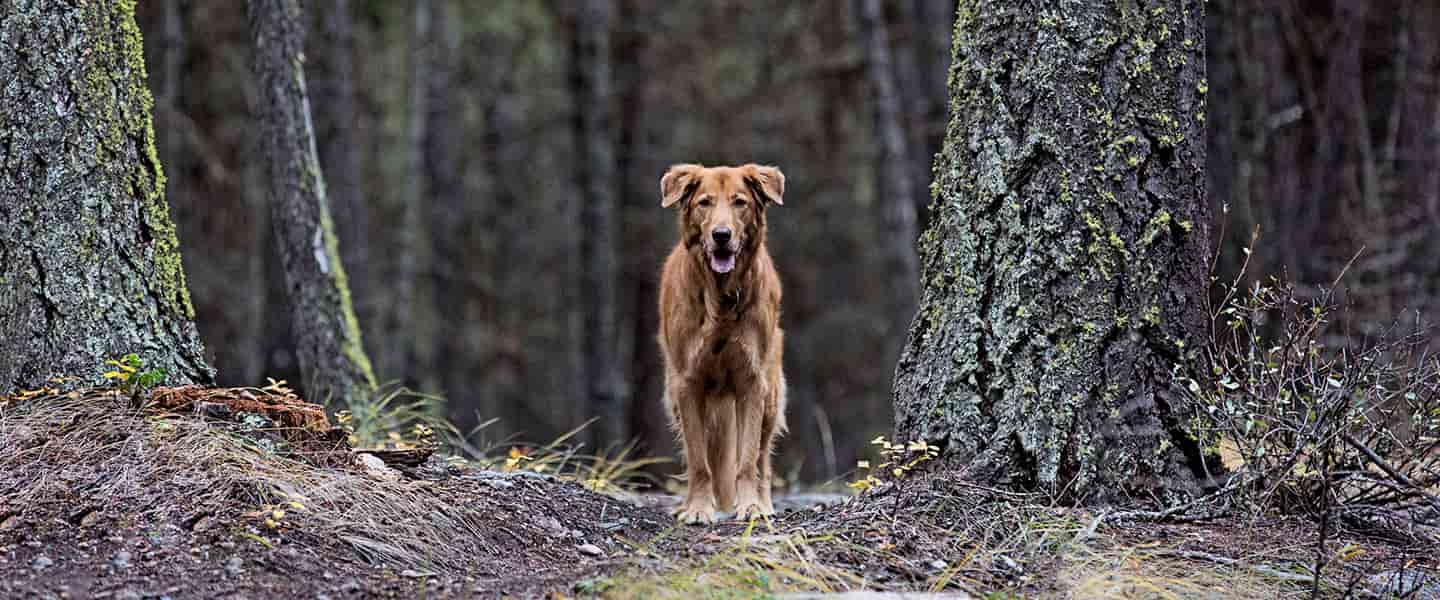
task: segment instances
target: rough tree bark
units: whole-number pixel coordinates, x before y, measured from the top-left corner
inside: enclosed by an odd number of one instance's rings
[[[135,20],[133,0],[83,3],[6,3],[0,23],[0,95],[4,108],[0,113],[0,347],[0,393],[44,385],[55,376],[77,377],[76,383],[98,383],[104,360],[138,353],[147,367],[164,369],[170,383],[209,382],[212,378],[194,323],[176,232],[165,196],[165,180],[156,149],[140,31]]]
[[[375,383],[369,360],[363,348],[329,210],[323,175],[320,171],[305,84],[303,57],[303,20],[297,0],[249,0],[249,22],[255,50],[254,67],[259,93],[257,111],[269,185],[272,222],[289,296],[296,351],[308,399],[332,406],[343,406],[374,391]]]
[[[907,150],[907,135],[903,124],[904,112],[896,82],[886,25],[879,0],[858,0],[858,17],[866,54],[866,70],[874,96],[871,103],[878,145],[876,195],[886,256],[885,267],[889,297],[890,331],[904,331],[913,317],[918,286],[918,267],[915,248],[917,192]]]
[[[613,8],[610,0],[582,0],[577,3],[574,21],[571,75],[575,106],[575,129],[579,155],[577,174],[581,215],[580,226],[582,264],[583,344],[583,380],[587,384],[584,416],[598,418],[589,430],[593,448],[623,441],[625,404],[621,387],[617,318],[617,292],[619,269],[616,250],[618,224],[615,194],[615,162],[611,102],[610,30]]]
[[[1108,501],[1133,493],[1196,491],[1203,457],[1182,422],[1189,414],[1173,391],[1172,372],[1188,368],[1204,329],[1209,220],[1205,196],[1205,38],[1202,0],[1144,0],[1114,3],[963,1],[958,11],[951,88],[951,119],[938,164],[934,222],[921,239],[925,291],[897,371],[894,393],[897,436],[940,443],[947,461],[976,476],[1090,501]]]

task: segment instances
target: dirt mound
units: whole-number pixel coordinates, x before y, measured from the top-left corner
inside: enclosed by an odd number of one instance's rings
[[[133,407],[128,397],[106,391],[86,394],[52,395],[0,402],[0,597],[248,597],[447,596],[500,591],[528,596],[609,570],[631,552],[627,541],[643,542],[673,522],[666,514],[594,493],[573,483],[538,474],[483,471],[433,458],[401,475],[387,469],[357,465],[344,443],[314,427],[286,427],[260,414],[239,411],[220,419]]]

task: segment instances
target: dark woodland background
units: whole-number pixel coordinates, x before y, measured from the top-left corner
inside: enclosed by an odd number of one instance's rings
[[[659,0],[615,0],[611,15],[578,14],[567,1],[309,0],[306,69],[320,153],[364,340],[381,378],[446,397],[448,415],[463,430],[493,418],[483,437],[549,440],[588,419],[583,332],[585,210],[576,133],[582,118],[599,116],[614,138],[613,166],[597,182],[614,192],[618,267],[615,358],[620,374],[625,439],[638,439],[645,455],[674,452],[659,403],[661,375],[654,334],[657,269],[674,237],[673,215],[659,207],[658,178],[672,162],[776,164],[788,175],[786,203],[771,219],[771,247],[784,279],[791,434],[783,444],[779,472],[794,479],[825,480],[847,471],[872,436],[891,431],[890,385],[903,328],[890,304],[888,248],[913,252],[914,240],[885,234],[881,208],[905,188],[887,180],[878,124],[892,114],[904,130],[904,171],[926,183],[946,123],[946,58],[955,4],[939,0],[886,0],[879,20],[863,19],[865,2],[846,0],[668,2]],[[1214,0],[1208,3],[1209,198],[1226,232],[1215,271],[1224,279],[1237,273],[1253,229],[1261,233],[1247,272],[1251,277],[1279,275],[1315,289],[1332,281],[1354,254],[1365,248],[1344,279],[1347,329],[1357,341],[1398,320],[1433,320],[1440,311],[1440,19],[1440,5],[1426,0]],[[252,46],[242,5],[210,0],[144,0],[139,8],[155,105],[155,126],[202,336],[222,385],[253,385],[268,376],[298,382],[280,271],[275,263],[262,161],[256,159]],[[598,63],[578,55],[577,33],[608,35],[609,73],[580,73]],[[886,42],[895,94],[877,94],[866,69],[878,56],[872,35]],[[609,83],[610,106],[582,103],[584,75]],[[910,185],[922,229],[929,195],[925,185]]]

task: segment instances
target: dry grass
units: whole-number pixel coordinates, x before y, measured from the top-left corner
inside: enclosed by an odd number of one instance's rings
[[[152,414],[131,408],[128,399],[108,391],[32,398],[0,404],[0,514],[46,513],[61,506],[128,513],[125,518],[161,523],[192,523],[204,516],[227,525],[236,538],[268,547],[290,542],[316,548],[346,548],[338,554],[396,568],[462,574],[497,556],[574,556],[574,540],[550,540],[555,531],[595,532],[595,539],[606,536],[593,512],[615,519],[629,515],[629,530],[649,522],[657,529],[659,515],[636,516],[634,508],[543,476],[521,477],[469,469],[441,472],[438,480],[378,479],[347,465],[351,453],[342,446],[326,452],[286,439],[285,433],[241,417],[237,423],[209,421],[189,416]],[[529,504],[570,501],[571,505],[537,512]],[[601,475],[613,476],[626,468],[605,463]]]
[[[246,538],[268,544],[268,538],[291,532],[342,540],[367,557],[403,565],[433,565],[458,568],[480,549],[469,543],[482,524],[462,513],[448,511],[432,493],[406,482],[378,481],[349,470],[318,469],[275,448],[277,438],[248,436],[256,431],[218,427],[195,418],[151,415],[132,409],[119,397],[64,397],[35,400],[0,409],[0,437],[7,445],[0,449],[0,489],[6,490],[7,504],[19,508],[66,500],[83,505],[145,507],[156,520],[190,520],[188,511],[207,506],[252,506],[252,510],[235,517]],[[275,520],[275,508],[283,513]]]
[[[669,518],[582,488],[622,489],[640,463],[623,450],[602,458],[586,457],[568,445],[569,435],[542,447],[497,446],[478,457],[498,470],[434,466],[434,478],[380,480],[348,466],[349,451],[329,450],[244,417],[231,423],[135,410],[124,396],[101,392],[0,401],[0,523],[16,517],[37,525],[57,518],[76,522],[92,511],[114,519],[187,526],[209,518],[221,534],[256,553],[289,546],[306,548],[325,561],[408,569],[454,580],[488,574],[492,583],[471,580],[469,589],[552,589],[613,598],[749,598],[794,591],[913,590],[967,593],[975,597],[1134,598],[1279,598],[1308,596],[1314,527],[1304,519],[1261,519],[1190,524],[1156,523],[1048,504],[1043,498],[979,486],[948,475],[916,473],[881,483],[839,505],[784,514],[771,521],[702,528],[677,528]],[[1349,581],[1402,565],[1435,567],[1433,552],[1360,537],[1341,528],[1330,543],[1335,554],[1365,556],[1365,565],[1336,558],[1324,573],[1322,592],[1342,595]],[[598,543],[606,557],[585,565],[576,550],[578,543]]]
[[[643,558],[621,575],[586,583],[585,589],[610,598],[752,598],[792,592],[839,592],[861,590],[952,592],[979,598],[1310,598],[1313,524],[1293,519],[1174,525],[1111,519],[1112,513],[1050,505],[1039,498],[969,484],[949,476],[918,475],[913,479],[886,482],[838,506],[783,515],[772,522],[724,525],[696,536],[678,528],[639,545]],[[1429,550],[1391,546],[1349,534],[1335,546],[1360,550],[1378,560],[1363,565],[1336,560],[1321,580],[1322,597],[1343,597],[1351,582],[1376,572],[1416,565],[1436,566]]]

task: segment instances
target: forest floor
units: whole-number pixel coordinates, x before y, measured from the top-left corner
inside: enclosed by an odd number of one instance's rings
[[[1050,506],[1026,496],[925,473],[882,484],[860,495],[794,497],[790,508],[768,522],[678,527],[668,513],[674,496],[594,493],[564,475],[486,470],[436,457],[412,467],[365,467],[339,440],[321,435],[298,436],[245,419],[218,419],[133,407],[128,397],[109,392],[0,399],[0,598],[417,598],[421,597],[800,598],[795,593],[861,590],[943,592],[949,597],[1230,598],[1311,597],[1318,525],[1304,518],[1233,517],[1185,523],[1158,523],[1141,515]],[[1426,532],[1350,527],[1342,520],[1326,538],[1319,587],[1321,597],[1393,597],[1420,588],[1411,598],[1440,598],[1440,553]]]

